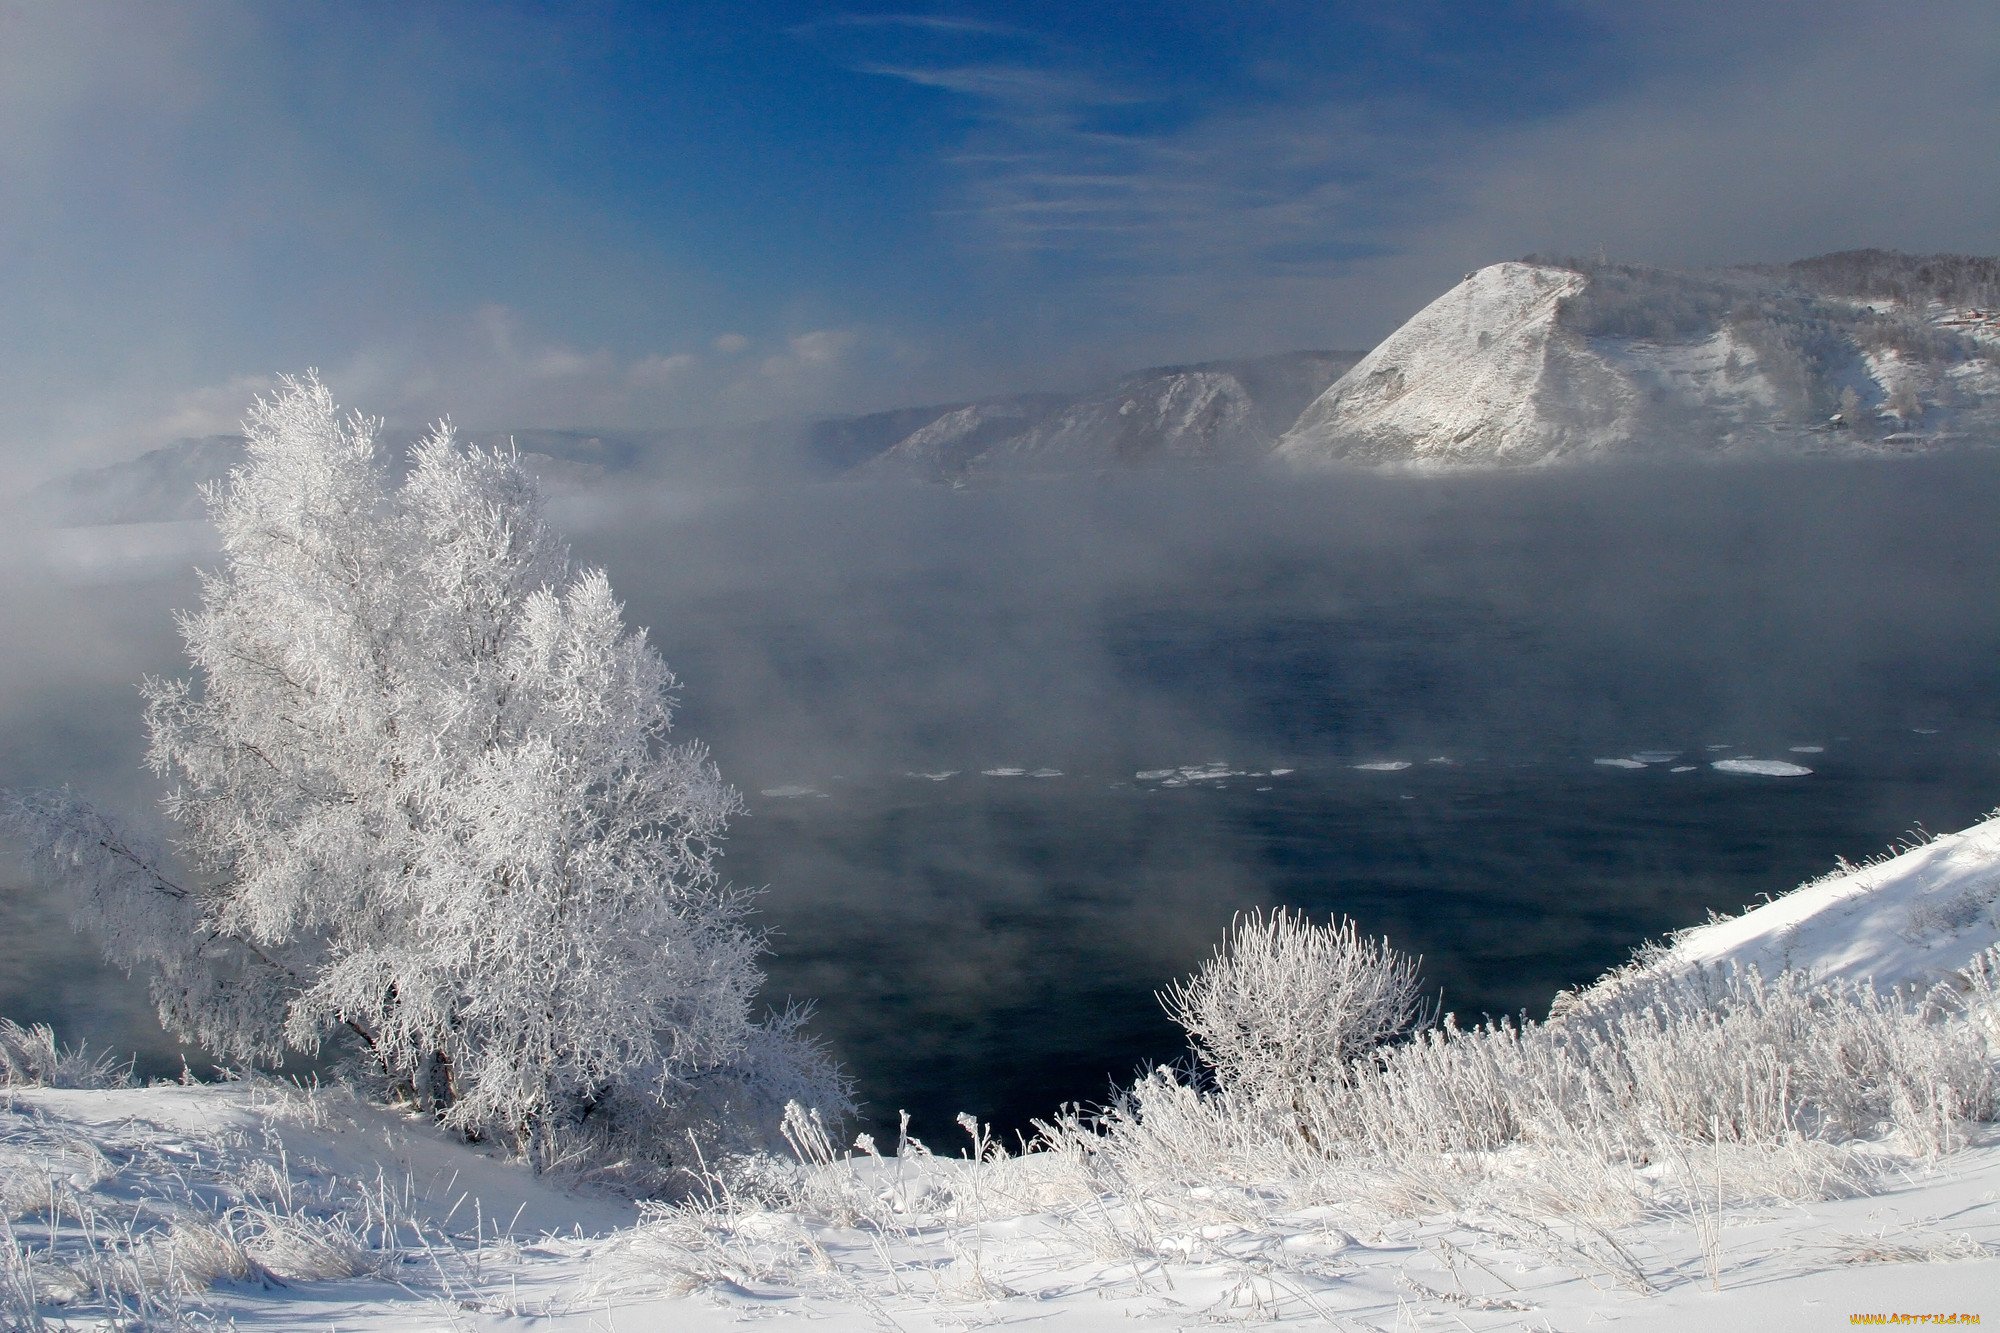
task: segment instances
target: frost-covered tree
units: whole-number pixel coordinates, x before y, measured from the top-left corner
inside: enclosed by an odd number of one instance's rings
[[[308,376],[255,405],[246,423],[248,461],[205,497],[221,539],[221,567],[203,576],[201,608],[180,618],[193,678],[145,683],[150,765],[173,786],[163,801],[188,873],[179,876],[86,805],[48,794],[15,802],[46,851],[87,875],[86,910],[117,962],[148,967],[168,1027],[232,1058],[261,1061],[344,1037],[408,1098],[469,1135],[502,1135],[542,1163],[594,1136],[670,1152],[690,1129],[713,1138],[775,1122],[790,1098],[837,1113],[851,1109],[845,1080],[789,1014],[754,1016],[761,939],[744,925],[747,901],[719,878],[718,844],[739,802],[699,744],[669,740],[675,680],[642,631],[628,630],[603,572],[577,569],[542,517],[534,484],[511,456],[459,447],[446,423],[414,449],[406,476],[393,479],[377,442],[379,422],[338,413],[325,386]]]

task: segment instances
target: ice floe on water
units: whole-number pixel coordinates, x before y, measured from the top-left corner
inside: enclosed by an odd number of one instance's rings
[[[1645,761],[1634,758],[1616,757],[1618,758],[1598,758],[1593,760],[1594,765],[1622,769],[1642,769],[1648,766]]]
[[[1017,767],[998,767],[981,770],[982,776],[993,777],[1019,777],[1027,775],[1027,770]]]
[[[946,770],[936,772],[910,771],[905,773],[905,777],[925,779],[934,782],[940,782],[957,775],[960,770]]]
[[[1653,749],[1631,752],[1630,759],[1644,765],[1668,763],[1679,757],[1682,752],[1678,750]]]
[[[786,784],[761,790],[760,795],[767,798],[786,799],[813,797],[826,797],[826,793],[810,785],[798,784]]]
[[[1032,771],[1028,776],[1042,779],[1062,777],[1065,773],[1061,770],[1049,767],[1042,767]]]
[[[1289,775],[1296,771],[1291,768],[1271,768],[1268,775],[1272,777],[1279,777]]]
[[[1739,757],[1715,761],[1710,766],[1718,771],[1776,777],[1792,777],[1810,775],[1813,769],[1787,761]]]
[[[1933,735],[1938,734],[1938,728],[1929,728],[1919,727],[1911,729],[1914,734],[1923,735]]]
[[[1178,770],[1178,776],[1186,782],[1212,781],[1245,775],[1244,771],[1230,769],[1220,760],[1205,765],[1184,767]]]
[[[1379,761],[1357,764],[1352,766],[1355,770],[1388,772],[1405,770],[1413,766],[1411,761],[1393,760],[1391,761]]]
[[[1820,745],[1795,745],[1787,748],[1790,753],[1805,754],[1818,754],[1824,752],[1825,747]]]
[[[1694,765],[1676,765],[1667,770],[1671,773],[1682,773],[1696,771],[1698,766]]]
[[[1265,776],[1265,774],[1230,768],[1224,760],[1212,760],[1201,764],[1138,771],[1134,776],[1139,781],[1157,782],[1164,786],[1175,787],[1197,782],[1217,782],[1223,779],[1248,776]]]

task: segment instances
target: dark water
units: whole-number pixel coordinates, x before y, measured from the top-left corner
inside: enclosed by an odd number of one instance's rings
[[[1459,1014],[1543,1012],[1554,992],[1615,966],[1638,943],[1877,851],[1915,825],[1952,830],[2000,802],[2000,460],[1975,456],[1877,465],[1829,464],[1444,480],[1195,479],[1140,487],[1069,483],[966,492],[825,487],[643,509],[599,521],[578,536],[579,555],[602,565],[685,683],[679,727],[707,743],[752,810],[732,831],[727,870],[739,885],[763,885],[771,997],[815,998],[818,1028],[852,1069],[878,1127],[906,1107],[932,1141],[950,1142],[959,1110],[1013,1129],[1182,1049],[1153,992],[1200,963],[1240,909],[1278,903],[1349,916],[1423,959],[1426,978]],[[7,646],[22,667],[0,697],[0,782],[71,780],[122,805],[144,800],[132,679],[175,667],[166,611],[193,596],[184,578],[65,597],[61,634]],[[0,1012],[142,1050],[142,1069],[180,1067],[123,979],[92,966],[47,893],[0,895]],[[1796,779],[1726,774],[1708,764],[1730,754],[1796,760],[1814,771]],[[1134,774],[1212,762],[1243,775],[1170,786]],[[1684,773],[1593,764],[1643,750],[1680,750]],[[1060,770],[1061,777],[982,777],[999,767]]]
[[[1477,758],[1381,773],[1328,768],[1170,789],[1082,771],[1056,779],[956,777],[944,782],[830,783],[828,797],[767,801],[739,828],[730,856],[745,881],[771,883],[762,914],[774,931],[773,993],[824,996],[818,1028],[843,1052],[878,1120],[905,1106],[936,1134],[962,1109],[1016,1128],[1065,1100],[1097,1101],[1142,1063],[1176,1058],[1183,1044],[1152,993],[1200,963],[1240,909],[1277,903],[1349,917],[1423,959],[1426,979],[1460,1015],[1545,1011],[1552,994],[1622,962],[1637,942],[1781,891],[1831,868],[1834,855],[1866,856],[1914,825],[1952,830],[1981,816],[2000,787],[2000,735],[1898,733],[1829,739],[1807,778],[1771,778],[1714,772],[1697,747],[1695,772],[1605,769],[1580,756]]]

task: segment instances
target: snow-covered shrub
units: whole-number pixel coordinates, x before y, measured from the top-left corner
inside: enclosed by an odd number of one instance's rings
[[[1173,983],[1160,997],[1171,1016],[1186,1030],[1195,1052],[1222,1091],[1252,1100],[1290,1101],[1298,1088],[1342,1076],[1351,1060],[1410,1028],[1423,1014],[1416,961],[1390,950],[1385,940],[1363,939],[1351,919],[1320,926],[1281,907],[1268,914],[1258,911],[1236,917],[1227,941],[1192,977]]]
[[[1963,1145],[1967,1122],[1993,1122],[2000,1110],[1994,1031],[1996,959],[1984,959],[1950,985],[1919,996],[1789,974],[1696,974],[1545,1023],[1503,1021],[1463,1030],[1450,1019],[1346,1064],[1344,1078],[1304,1077],[1283,1095],[1217,1080],[1213,1086],[1158,1068],[1097,1116],[1069,1114],[1042,1128],[1046,1143],[1069,1152],[1114,1191],[1207,1189],[1222,1184],[1277,1190],[1291,1207],[1343,1201],[1408,1216],[1535,1199],[1542,1212],[1619,1222],[1693,1189],[1689,1163],[1700,1162],[1702,1200],[1827,1197],[1860,1188],[1874,1170],[1857,1150],[1929,1158]]]
[[[718,843],[740,802],[698,743],[669,740],[676,682],[642,631],[628,630],[603,572],[578,569],[545,521],[534,483],[510,455],[460,448],[446,424],[414,449],[406,478],[393,481],[371,420],[339,414],[326,388],[309,376],[252,407],[245,464],[206,495],[223,562],[203,578],[202,607],[180,618],[193,679],[146,682],[151,766],[172,785],[163,802],[186,874],[66,792],[33,794],[12,808],[35,846],[82,881],[77,899],[116,962],[147,971],[168,1028],[232,1060],[261,1061],[343,1040],[404,1098],[471,1136],[500,1138],[542,1165],[589,1155],[672,1157],[696,1138],[736,1146],[771,1139],[786,1099],[798,1097],[837,1115],[851,1108],[846,1081],[790,1018],[754,1015],[761,937],[746,927],[747,898],[721,881]]]

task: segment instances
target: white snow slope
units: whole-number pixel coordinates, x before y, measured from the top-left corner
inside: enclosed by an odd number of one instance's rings
[[[1278,456],[1295,462],[1528,463],[1589,449],[1618,427],[1616,404],[1625,395],[1613,376],[1594,372],[1558,324],[1559,303],[1586,285],[1581,274],[1511,261],[1481,269],[1431,303],[1372,351],[1314,402],[1279,442]],[[1609,421],[1588,410],[1571,419],[1570,406],[1584,407],[1594,398],[1613,405]],[[1565,382],[1574,373],[1586,382],[1577,386]]]
[[[1667,975],[1699,966],[1717,970],[1754,967],[1767,976],[1794,969],[1822,978],[1872,984],[1879,989],[1901,986],[1926,987],[1949,978],[1973,956],[2000,943],[2000,813],[1964,831],[1937,837],[1862,866],[1841,865],[1835,872],[1735,917],[1717,920],[1677,933],[1664,950],[1630,973],[1607,979],[1610,984]]]
[[[1286,427],[1353,359],[1337,353],[1296,353],[1257,360],[1162,368],[1129,376],[1105,389],[1066,399],[997,399],[950,410],[903,438],[868,464],[870,470],[946,479],[972,475],[1093,471],[1158,462],[1240,463],[1263,456]]]
[[[2000,1317],[2000,1131],[1967,1124],[1965,1147],[1934,1158],[1912,1157],[1889,1138],[1833,1148],[1802,1143],[1762,1168],[1799,1178],[1763,1197],[1687,1195],[1606,1224],[1570,1200],[1492,1194],[1458,1203],[1384,1176],[1314,1196],[1238,1179],[1130,1180],[1120,1188],[1060,1152],[1011,1156],[976,1138],[969,1159],[933,1156],[912,1140],[896,1157],[844,1153],[806,1130],[790,1190],[653,1213],[497,1162],[416,1122],[335,1091],[306,1095],[256,1083],[98,1091],[0,1088],[0,1327],[75,1327],[111,1315],[161,1327],[718,1330],[761,1320],[806,1320],[830,1333],[994,1327],[1042,1330],[1181,1329],[1222,1323],[1285,1328],[1837,1328],[1864,1316]],[[1685,932],[1647,966],[1786,965],[1884,984],[1944,977],[1999,937],[2000,818],[1841,872],[1741,916]],[[1721,1191],[1725,1160],[1719,1147],[1677,1168]]]

